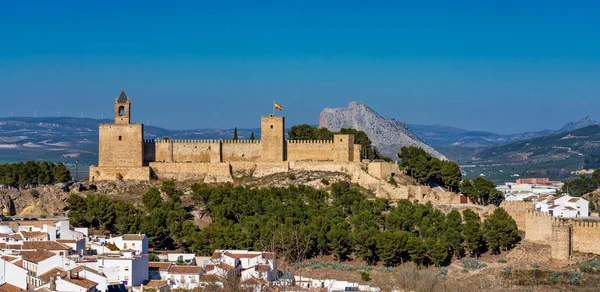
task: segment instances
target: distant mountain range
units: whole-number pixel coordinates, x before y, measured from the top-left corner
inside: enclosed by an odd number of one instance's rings
[[[366,132],[385,155],[395,158],[401,145],[418,145],[439,158],[445,156],[462,164],[497,164],[505,162],[514,164],[531,162],[548,164],[554,161],[563,161],[567,154],[577,161],[576,165],[584,167],[586,157],[596,153],[597,136],[591,132],[600,127],[589,126],[600,124],[588,117],[578,121],[568,123],[560,129],[507,135],[478,131],[471,131],[443,125],[408,125],[395,119],[385,119],[362,103],[351,103],[348,109],[324,109],[320,122],[332,130],[342,127],[360,128]],[[11,162],[27,160],[47,160],[71,163],[78,159],[82,165],[97,163],[98,124],[103,123],[113,123],[110,119],[101,120],[82,118],[60,117],[35,118],[24,117],[22,118],[0,118],[0,162]],[[145,126],[145,139],[168,137],[175,139],[232,139],[234,129],[210,129],[170,130],[153,126]],[[260,139],[260,129],[238,129],[239,139],[247,139],[253,131],[256,139]],[[573,134],[572,138],[566,138],[562,133]],[[559,148],[552,147],[569,147],[570,150]],[[548,143],[549,147],[543,147],[543,143]],[[527,160],[518,160],[525,156]],[[577,131],[583,128],[584,132]]]
[[[102,120],[83,118],[61,117],[53,117],[39,118],[24,117],[20,118],[0,118],[0,162],[11,162],[31,160],[42,160],[59,161],[71,164],[78,158],[81,165],[97,164],[98,138],[98,129],[100,123],[112,123],[113,120]],[[144,126],[144,133],[145,139],[155,139],[165,137],[176,139],[231,139],[233,135],[233,129],[210,129],[172,130],[151,126]],[[260,138],[260,129],[238,129],[238,135],[240,139],[248,139],[253,131],[257,140]]]

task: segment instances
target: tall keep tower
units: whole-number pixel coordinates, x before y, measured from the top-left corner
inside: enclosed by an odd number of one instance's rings
[[[270,162],[280,162],[285,161],[285,139],[284,132],[285,126],[284,117],[280,117],[271,115],[269,116],[261,116],[261,138],[260,147],[261,161]]]
[[[131,104],[130,100],[127,96],[124,91],[124,89],[123,88],[120,94],[116,99],[115,104],[115,124],[130,124],[130,112]]]

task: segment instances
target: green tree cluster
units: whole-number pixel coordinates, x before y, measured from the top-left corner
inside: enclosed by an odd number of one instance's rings
[[[317,128],[307,124],[293,126],[288,132],[288,139],[293,140],[332,140],[334,134],[350,134],[354,135],[354,144],[361,144],[361,159],[382,159],[387,161],[391,161],[391,159],[380,154],[375,146],[373,146],[371,141],[365,132],[350,128],[341,128],[339,132],[333,132],[325,128]]]
[[[427,184],[434,183],[446,187],[451,191],[455,191],[458,189],[462,176],[458,164],[452,161],[445,161],[434,157],[420,148],[415,146],[403,146],[398,156],[400,159],[400,164],[409,176],[413,177],[420,183]]]
[[[499,205],[503,198],[504,197],[502,192],[496,189],[496,185],[492,182],[483,178],[479,177],[474,180],[468,179],[463,180],[460,185],[460,189],[464,195],[468,197],[472,202],[482,205],[486,205],[490,204]]]
[[[62,182],[67,182],[72,178],[69,169],[62,163],[55,164],[50,162],[42,161],[44,162],[29,161],[27,162],[21,162],[13,164],[0,164],[0,185],[15,188],[24,188],[41,185],[49,185]]]
[[[508,223],[513,218],[494,214],[482,224],[476,213],[466,210],[462,215],[456,211],[445,214],[430,204],[419,204],[404,200],[391,207],[382,199],[369,200],[356,188],[345,182],[332,183],[331,193],[304,186],[293,186],[286,188],[249,188],[227,184],[215,187],[198,184],[192,186],[191,198],[204,214],[212,217],[212,223],[201,229],[192,221],[181,201],[182,192],[176,188],[172,181],[166,181],[160,189],[152,188],[142,197],[143,206],[135,207],[130,203],[98,195],[88,195],[85,199],[73,194],[68,200],[72,225],[105,229],[115,233],[145,233],[150,239],[150,245],[156,248],[182,247],[186,250],[208,256],[216,249],[245,249],[278,251],[280,257],[294,262],[317,256],[332,255],[340,261],[352,255],[373,264],[381,262],[390,267],[408,261],[413,261],[422,265],[445,265],[451,257],[462,257],[466,254],[479,254],[488,246],[494,250],[497,246],[509,249],[516,239],[512,235],[516,234],[516,224]]]
[[[563,192],[568,193],[574,196],[581,196],[590,192],[592,192],[600,188],[600,169],[598,169],[593,172],[591,176],[585,176],[583,175],[580,177],[564,183],[563,188]]]

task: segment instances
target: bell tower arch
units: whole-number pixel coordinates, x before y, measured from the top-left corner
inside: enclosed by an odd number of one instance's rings
[[[124,91],[124,89],[123,88],[120,94],[116,99],[115,104],[115,124],[130,124],[130,114],[131,104],[130,100],[127,96]]]

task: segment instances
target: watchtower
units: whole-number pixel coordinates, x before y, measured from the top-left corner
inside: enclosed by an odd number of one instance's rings
[[[280,162],[285,161],[285,138],[284,134],[285,124],[284,117],[280,117],[272,115],[261,117],[261,134],[260,149],[261,161],[268,162]]]
[[[115,103],[115,124],[130,124],[130,112],[131,104],[130,100],[127,96],[124,91],[124,89],[123,88],[119,96],[119,97],[116,98]]]

